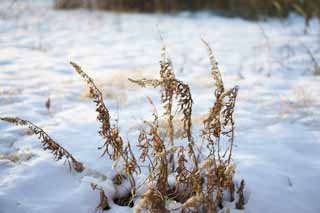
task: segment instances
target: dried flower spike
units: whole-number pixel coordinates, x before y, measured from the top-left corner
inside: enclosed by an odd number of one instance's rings
[[[57,143],[43,130],[39,127],[29,121],[21,119],[17,117],[1,117],[0,120],[8,122],[13,123],[19,126],[26,126],[30,129],[33,134],[37,135],[39,139],[40,139],[44,150],[50,150],[51,152],[54,156],[56,161],[60,161],[64,156],[68,162],[71,170],[72,167],[75,171],[79,172],[83,172],[84,168],[83,164],[75,159],[67,150]]]

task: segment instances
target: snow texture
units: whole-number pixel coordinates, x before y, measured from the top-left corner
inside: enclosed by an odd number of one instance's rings
[[[225,18],[206,13],[170,15],[133,14],[80,10],[68,11],[57,11],[52,8],[52,1],[21,1],[10,7],[10,1],[2,0],[0,6],[0,116],[17,116],[32,121],[47,131],[55,140],[66,148],[89,169],[80,174],[70,172],[67,165],[53,161],[50,153],[42,150],[37,138],[29,135],[25,129],[0,122],[0,213],[81,213],[94,212],[99,200],[99,192],[91,190],[90,183],[95,182],[104,188],[109,198],[125,191],[114,188],[110,179],[114,173],[111,168],[111,162],[104,157],[100,158],[101,151],[96,148],[104,143],[97,133],[99,127],[93,102],[87,96],[86,85],[70,66],[69,61],[77,62],[98,83],[105,95],[105,103],[110,110],[113,120],[117,119],[124,138],[134,144],[137,138],[137,131],[143,120],[151,118],[152,108],[147,102],[146,96],[151,96],[155,103],[160,103],[158,90],[140,88],[127,81],[127,77],[158,76],[160,49],[163,44],[160,38],[161,34],[173,63],[177,77],[190,85],[194,101],[194,133],[201,124],[201,120],[214,101],[214,85],[210,73],[209,59],[201,38],[206,39],[211,45],[220,66],[225,84],[229,88],[237,84],[241,87],[235,113],[236,125],[236,145],[233,156],[236,166],[236,180],[246,179],[245,195],[247,203],[243,212],[258,213],[316,213],[320,212],[320,157],[320,76],[312,75],[313,65],[308,50],[319,60],[320,36],[319,21],[312,19],[309,34],[303,34],[304,18],[292,15],[286,20],[270,19],[264,22],[252,22],[236,18]],[[118,206],[111,201],[111,212],[132,212],[130,208]],[[44,106],[50,96],[51,106],[49,112]],[[233,212],[234,206],[230,204]]]

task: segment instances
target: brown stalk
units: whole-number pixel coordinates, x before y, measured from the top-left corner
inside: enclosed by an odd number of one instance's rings
[[[207,180],[206,188],[207,190],[206,198],[204,208],[205,208],[205,212],[210,213],[216,213],[217,211],[216,204],[213,198],[214,198],[214,192],[216,189],[216,171],[214,161],[211,159],[209,158],[203,163],[202,168],[203,170],[204,168],[207,172],[206,176]]]
[[[196,156],[196,155],[193,148],[193,143],[189,143],[188,146],[188,150],[189,158],[190,158],[192,162],[194,167],[188,177],[188,181],[189,187],[190,187],[193,194],[197,194],[198,195],[202,193],[202,184],[200,170]]]
[[[21,119],[17,117],[1,117],[0,120],[16,124],[18,126],[27,126],[31,131],[34,135],[38,136],[38,137],[41,141],[44,150],[50,150],[53,155],[55,160],[58,161],[65,157],[69,165],[71,171],[71,168],[78,172],[83,172],[84,168],[83,164],[75,159],[68,151],[59,144],[57,143],[42,129],[29,121]]]
[[[206,47],[208,52],[211,65],[211,73],[215,83],[216,90],[215,94],[216,96],[220,96],[224,91],[224,86],[221,75],[218,65],[218,63],[215,58],[213,54],[213,52],[208,42],[203,39],[202,40],[202,41]]]
[[[157,185],[157,190],[163,195],[161,196],[165,196],[167,192],[168,182],[168,168],[167,155],[166,148],[162,140],[158,134],[158,131],[156,127],[151,127],[149,135],[151,136],[153,144],[152,145],[153,149],[153,153],[156,160],[156,164],[159,165],[158,169],[157,182],[156,187]]]
[[[93,190],[99,190],[99,192],[100,200],[98,205],[95,210],[96,211],[100,210],[102,211],[111,209],[109,205],[107,196],[105,195],[105,191],[100,187],[97,186],[97,184],[91,183],[91,186]]]
[[[121,154],[121,156],[123,160],[123,165],[125,173],[129,178],[129,179],[131,186],[131,192],[133,197],[135,193],[136,188],[135,190],[136,183],[135,180],[133,176],[134,173],[138,174],[141,173],[141,170],[133,153],[131,147],[130,143],[128,142],[127,146]]]
[[[183,183],[185,183],[187,179],[188,172],[185,164],[187,160],[186,159],[184,152],[184,147],[179,147],[178,152],[178,165],[176,169],[177,174],[176,177],[176,184]]]
[[[237,202],[236,203],[236,208],[239,209],[244,209],[245,200],[244,199],[244,189],[245,183],[243,179],[240,184],[240,186],[238,190],[237,191],[237,192],[239,196],[239,198]]]
[[[202,40],[207,48],[210,60],[211,66],[211,73],[213,78],[215,82],[215,101],[214,105],[210,110],[209,115],[204,121],[204,128],[202,132],[205,137],[208,141],[211,147],[211,154],[217,152],[219,162],[221,163],[220,148],[220,139],[223,134],[228,138],[230,143],[228,147],[225,151],[223,157],[228,153],[227,163],[230,164],[234,139],[234,121],[233,116],[237,94],[239,89],[238,85],[227,91],[225,91],[220,71],[216,60],[214,56],[211,48],[208,43],[204,40]],[[216,145],[217,146],[217,150],[213,147]]]
[[[167,152],[166,147],[163,141],[160,137],[158,133],[158,117],[156,109],[154,109],[154,120],[151,122],[145,122],[149,127],[149,132],[147,133],[142,130],[139,137],[139,143],[138,147],[143,150],[140,157],[143,161],[147,158],[149,159],[151,167],[149,166],[150,171],[149,172],[149,182],[155,181],[156,185],[154,189],[160,194],[162,198],[166,196],[168,188],[168,169]],[[157,198],[157,209],[165,209],[165,200]],[[151,160],[149,153],[150,148],[152,151],[152,156],[154,160]],[[150,206],[146,209],[152,211],[154,207]],[[149,102],[154,106],[150,98]],[[150,196],[154,196],[154,194],[150,194]],[[155,192],[149,191],[151,193]]]
[[[238,92],[239,88],[240,87],[236,86],[230,90],[229,89],[230,93],[225,95],[230,99],[224,104],[225,108],[222,112],[223,118],[224,118],[222,122],[223,129],[225,129],[223,133],[222,134],[227,136],[229,139],[230,144],[229,147],[230,147],[228,152],[229,152],[227,160],[227,165],[229,165],[231,161],[232,154],[234,142],[234,134],[235,124],[233,116],[234,112],[235,105],[236,99]]]
[[[173,103],[173,97],[175,96],[178,102],[179,111],[183,113],[183,119],[182,117],[183,126],[183,130],[184,134],[183,137],[188,138],[189,141],[192,141],[192,131],[191,133],[192,125],[191,118],[192,110],[192,106],[193,102],[189,86],[181,81],[177,80],[173,71],[172,66],[170,59],[166,58],[165,52],[165,48],[162,48],[162,58],[160,62],[160,79],[145,79],[134,80],[129,78],[129,82],[130,81],[143,87],[149,86],[156,87],[161,87],[161,98],[165,111],[164,115],[166,116],[167,124],[167,129],[169,137],[169,141],[172,146],[174,143],[174,137],[173,115],[172,111]]]
[[[110,159],[115,163],[120,157],[123,162],[123,168],[125,173],[128,177],[131,185],[132,192],[131,192],[134,197],[136,183],[133,177],[133,173],[137,173],[141,172],[135,157],[132,152],[131,147],[129,141],[125,149],[123,146],[123,140],[119,133],[118,127],[111,127],[109,110],[107,108],[104,103],[103,96],[101,92],[97,87],[92,79],[84,72],[80,66],[73,62],[69,62],[73,66],[77,73],[81,75],[88,85],[90,90],[90,93],[96,105],[96,110],[98,113],[97,120],[101,122],[102,126],[100,128],[99,133],[105,140],[104,145],[98,149],[104,149],[102,156],[107,153]],[[111,152],[110,148],[111,146]]]
[[[115,160],[119,158],[119,153],[117,152],[121,152],[122,148],[122,141],[121,137],[119,137],[117,128],[112,129],[110,123],[110,116],[109,111],[105,105],[104,103],[103,96],[101,92],[97,87],[92,79],[84,72],[80,66],[73,62],[69,62],[74,68],[77,73],[85,80],[89,87],[91,96],[92,96],[96,105],[96,111],[98,112],[97,119],[102,125],[100,128],[99,133],[105,140],[105,141],[104,145],[100,148],[104,148],[103,154],[108,153],[110,159]],[[112,154],[109,150],[110,145],[114,149]]]

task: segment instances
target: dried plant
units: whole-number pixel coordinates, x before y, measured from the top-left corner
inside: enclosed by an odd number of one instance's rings
[[[134,196],[136,188],[135,187],[136,185],[134,177],[133,178],[134,173],[138,174],[141,173],[141,170],[138,164],[134,154],[133,153],[129,141],[126,147],[122,153],[121,151],[121,155],[123,160],[123,165],[124,171],[127,176],[129,179],[131,186],[131,192],[132,196]]]
[[[225,90],[218,64],[214,56],[211,48],[207,42],[203,40],[203,42],[207,48],[211,65],[211,73],[215,83],[215,102],[212,108],[210,109],[208,117],[204,121],[204,126],[202,133],[203,138],[208,142],[207,146],[209,150],[209,157],[208,155],[209,164],[207,172],[207,209],[211,209],[207,212],[217,212],[217,207],[222,208],[223,206],[223,194],[225,189],[229,190],[231,201],[234,200],[234,182],[233,184],[234,167],[231,163],[232,151],[234,143],[234,134],[235,124],[233,116],[237,94],[239,89],[237,86],[229,90]],[[225,136],[227,139],[228,145],[224,145],[225,150],[221,151],[221,140]],[[213,201],[213,194],[215,191],[215,198]]]
[[[89,87],[91,96],[96,104],[96,111],[98,112],[97,119],[102,125],[100,128],[99,133],[105,140],[104,145],[99,148],[104,148],[103,155],[108,153],[110,160],[117,161],[121,156],[124,161],[126,173],[132,174],[132,170],[133,171],[137,165],[134,161],[135,161],[134,155],[132,153],[131,148],[129,142],[125,149],[123,146],[123,141],[121,136],[120,136],[118,127],[111,127],[109,110],[107,108],[104,103],[103,96],[99,89],[97,87],[92,79],[84,72],[80,66],[73,62],[69,62],[74,68],[81,76],[85,80]],[[129,163],[129,155],[131,155],[131,160]],[[111,145],[112,150],[108,149]],[[134,168],[130,168],[133,166],[134,164]]]
[[[178,165],[176,169],[176,183],[179,189],[179,184],[185,183],[187,180],[187,176],[189,171],[188,170],[186,167],[186,161],[187,163],[186,157],[184,152],[185,152],[183,145],[182,147],[179,147],[179,149],[177,153],[178,157]]]
[[[175,179],[175,184],[171,190],[170,191],[171,195],[170,193],[168,196],[180,203],[185,203],[193,194],[192,189],[196,188],[197,187],[192,187],[192,184],[196,182],[193,176],[193,174],[188,167],[187,163],[188,163],[187,157],[185,154],[185,147],[182,146],[178,148],[177,154],[178,160],[177,167],[175,171],[176,172]]]
[[[183,207],[183,210],[181,211],[191,210],[191,212],[195,212],[194,210],[192,211],[192,209],[197,209],[203,202],[203,197],[200,193],[200,195],[195,195],[191,197],[184,203],[182,207]]]
[[[193,102],[189,86],[181,81],[177,80],[174,73],[172,68],[172,64],[171,60],[166,57],[166,51],[163,47],[161,53],[162,57],[160,64],[160,79],[144,79],[134,80],[129,78],[129,82],[130,81],[139,85],[143,87],[149,86],[156,87],[161,87],[161,98],[165,112],[164,113],[167,119],[167,129],[170,143],[173,145],[173,137],[174,133],[172,108],[173,106],[173,97],[175,96],[178,102],[179,111],[183,113],[183,119],[182,117],[183,127],[183,137],[188,138],[189,141],[192,141],[192,122],[191,118],[192,112],[192,106]]]
[[[160,72],[160,79],[146,79],[134,80],[129,78],[129,82],[130,81],[139,85],[143,87],[149,86],[154,87],[161,87],[161,99],[164,109],[164,115],[166,119],[166,130],[168,134],[169,139],[169,143],[172,148],[167,151],[164,147],[161,160],[166,165],[161,168],[164,173],[164,168],[169,168],[172,173],[175,169],[174,152],[174,129],[173,120],[174,116],[172,111],[173,109],[173,98],[175,97],[178,102],[178,109],[183,115],[182,121],[183,125],[183,137],[188,139],[190,143],[192,140],[192,123],[191,119],[192,111],[192,106],[193,102],[189,86],[181,81],[177,80],[174,73],[172,68],[172,64],[170,59],[166,57],[166,51],[163,47],[161,51]],[[164,194],[165,183],[160,184],[163,188],[163,192]],[[167,154],[169,155],[168,160],[165,158]],[[147,148],[148,146],[145,142],[144,146]],[[160,138],[158,134],[154,139],[158,137]],[[143,158],[147,155],[144,155]],[[158,129],[158,123],[157,126]]]
[[[151,143],[150,145],[150,140],[148,139],[147,134],[144,130],[141,130],[138,140],[139,144],[137,145],[141,151],[140,158],[139,158],[142,163],[144,163],[146,159],[147,157],[151,163],[152,162],[149,155],[149,152],[152,147]]]
[[[134,210],[135,213],[140,213],[144,211],[144,210],[148,210],[148,212],[157,213],[167,213],[171,212],[169,210],[165,208],[165,197],[161,196],[163,195],[153,187],[151,186],[142,196],[140,202],[136,208]]]
[[[168,167],[167,154],[167,150],[163,140],[160,137],[158,132],[157,117],[155,117],[155,119],[152,123],[148,123],[149,127],[149,132],[144,140],[151,144],[153,161],[152,166],[153,173],[156,176],[151,179],[155,179],[157,183],[156,184],[157,190],[162,194],[160,195],[165,196],[167,192],[168,182]],[[140,136],[145,133],[141,132]]]
[[[245,183],[243,179],[240,184],[240,186],[237,191],[237,192],[239,196],[239,198],[237,202],[236,203],[236,208],[239,209],[244,209],[245,202],[244,197],[244,189]]]
[[[103,96],[99,89],[96,86],[93,80],[84,72],[80,66],[73,62],[69,62],[74,68],[79,75],[85,80],[89,87],[91,96],[93,98],[96,105],[96,111],[98,112],[97,119],[102,125],[100,128],[99,133],[105,140],[105,141],[104,145],[100,148],[104,148],[103,155],[107,153],[109,154],[109,158],[113,160],[117,160],[119,157],[119,152],[121,152],[123,143],[121,137],[119,136],[119,132],[117,128],[111,128],[109,111],[105,105],[104,103]],[[113,149],[112,151],[108,150],[110,145]]]
[[[188,146],[188,151],[189,157],[191,160],[193,164],[193,167],[188,178],[189,185],[191,189],[192,194],[196,194],[198,195],[202,193],[202,184],[200,171],[198,163],[194,149],[192,143],[189,143]]]
[[[131,192],[128,196],[112,198],[116,204],[134,206],[134,212],[171,212],[166,205],[167,200],[174,200],[182,204],[179,208],[173,210],[181,210],[181,212],[202,212],[215,213],[220,211],[224,206],[225,193],[229,193],[231,202],[235,201],[235,188],[234,179],[235,167],[232,161],[232,156],[234,141],[235,122],[233,117],[238,90],[237,86],[229,90],[225,89],[218,64],[208,43],[203,41],[208,50],[211,66],[211,72],[215,85],[215,101],[206,118],[203,122],[203,127],[201,131],[201,144],[207,144],[198,149],[192,131],[192,108],[193,102],[189,86],[181,81],[177,80],[173,70],[171,60],[166,57],[165,48],[162,48],[160,66],[160,79],[152,79],[128,80],[143,87],[149,86],[161,88],[161,101],[164,108],[164,116],[167,123],[165,130],[169,137],[160,137],[161,126],[159,124],[159,116],[156,107],[150,98],[147,99],[153,108],[153,120],[144,122],[145,126],[140,131],[137,146],[140,152],[137,156],[132,150],[131,143],[123,140],[120,134],[118,125],[112,125],[109,111],[104,102],[102,94],[92,79],[84,72],[80,66],[72,62],[71,64],[87,83],[90,90],[90,94],[96,104],[97,120],[102,124],[98,132],[104,140],[104,144],[99,148],[103,150],[102,157],[106,154],[112,162],[113,167],[117,172],[112,181],[115,187],[120,187],[124,181],[130,181]],[[45,150],[49,149],[54,155],[56,160],[66,158],[71,168],[79,172],[84,169],[83,165],[79,162],[65,149],[55,142],[41,129],[30,122],[18,118],[4,117],[1,120],[24,126],[28,126],[31,131],[40,138]],[[188,143],[177,147],[174,143],[174,137],[175,127],[173,122],[174,116],[173,109],[174,99],[177,99],[177,110],[183,114],[182,120],[183,128],[183,138],[187,138]],[[91,188],[99,190],[100,200],[96,210],[105,210],[110,208],[107,197],[104,190],[93,183]],[[244,209],[244,181],[241,181],[237,197],[236,208]],[[136,184],[136,175],[140,174],[142,166],[147,167],[148,175],[141,185]],[[150,187],[144,192],[138,204],[133,203],[138,188],[147,183]],[[169,175],[175,177],[174,184],[169,183]]]
[[[134,197],[136,189],[136,183],[133,175],[141,172],[140,168],[134,155],[132,151],[129,141],[124,148],[124,143],[122,137],[120,136],[118,126],[112,127],[111,128],[109,111],[104,103],[103,96],[101,92],[97,87],[92,79],[84,72],[80,66],[73,62],[70,63],[86,82],[89,87],[91,96],[96,104],[96,110],[98,113],[97,119],[102,125],[100,128],[99,133],[105,140],[104,145],[99,149],[104,149],[102,156],[107,153],[109,157],[113,162],[113,167],[117,164],[119,159],[121,159],[123,165],[122,169],[121,169],[129,180],[131,185],[131,196]],[[121,173],[117,175],[122,175]]]
[[[96,208],[95,211],[102,210],[100,211],[109,210],[110,208],[110,207],[108,203],[108,199],[106,195],[105,196],[105,191],[100,187],[96,186],[98,185],[94,183],[91,183],[91,186],[93,190],[99,190],[99,193],[100,199],[99,203]]]
[[[208,51],[211,65],[211,73],[214,80],[216,89],[215,92],[215,101],[214,105],[210,110],[208,117],[204,121],[204,127],[202,131],[203,136],[208,140],[210,148],[211,155],[216,155],[220,164],[223,159],[221,159],[220,151],[220,140],[223,135],[229,139],[230,144],[223,154],[223,158],[228,152],[226,163],[230,164],[232,152],[234,137],[234,122],[233,115],[235,104],[236,99],[239,88],[238,86],[226,91],[225,90],[221,75],[219,70],[217,61],[214,57],[212,50],[207,42],[203,40],[203,42],[206,46]],[[217,149],[213,148],[217,144]]]
[[[0,117],[0,120],[16,124],[18,126],[27,126],[34,135],[38,136],[38,137],[41,141],[44,150],[50,150],[53,155],[54,155],[54,159],[57,161],[61,160],[62,158],[66,158],[67,161],[71,170],[72,167],[76,172],[81,172],[85,169],[84,168],[83,164],[75,159],[74,156],[70,154],[67,150],[57,143],[43,130],[39,127],[29,121],[21,119],[17,117]]]
[[[166,202],[165,198],[168,192],[168,162],[167,158],[169,151],[168,151],[164,142],[159,135],[159,131],[158,114],[154,104],[150,98],[148,98],[149,102],[154,108],[153,117],[154,115],[154,119],[152,122],[144,121],[147,126],[148,130],[141,130],[138,141],[140,142],[138,146],[141,151],[140,159],[143,163],[147,158],[149,161],[149,175],[148,177],[149,183],[156,183],[143,195],[139,205],[135,209],[136,212],[139,212],[144,209],[153,212],[167,212],[167,209],[165,207]]]
[[[190,118],[190,122],[186,119],[182,120],[190,123],[185,123],[184,127],[190,126],[189,130],[190,136],[186,130],[189,142],[187,146],[188,156],[185,155],[185,146],[174,147],[174,154],[177,154],[177,158],[171,161],[177,160],[177,168],[174,170],[176,179],[175,184],[173,188],[169,188],[166,194],[164,188],[168,182],[164,179],[168,177],[166,168],[167,160],[165,152],[166,148],[164,141],[156,134],[159,126],[157,123],[158,115],[154,113],[156,120],[152,123],[148,123],[150,127],[150,132],[141,131],[139,138],[139,147],[142,152],[140,158],[144,162],[147,157],[152,164],[153,171],[162,171],[162,176],[156,176],[151,180],[156,180],[156,188],[162,196],[166,195],[172,199],[182,203],[181,212],[196,211],[200,211],[201,207],[203,212],[218,212],[218,208],[223,209],[224,195],[226,189],[229,193],[231,203],[234,199],[235,188],[233,179],[235,168],[231,161],[234,142],[234,134],[235,124],[233,116],[238,89],[238,85],[230,90],[225,90],[218,64],[214,57],[212,50],[207,42],[203,41],[207,48],[209,55],[211,66],[211,71],[215,84],[215,102],[209,113],[208,117],[204,121],[204,126],[202,130],[202,137],[207,146],[209,152],[208,156],[204,156],[204,160],[201,164],[201,160],[194,149],[194,142],[192,137],[191,124],[192,100],[189,87],[177,80],[172,70],[172,65],[170,60],[165,57],[165,51],[162,52],[162,59],[160,63],[160,79],[151,79],[129,80],[141,86],[162,87],[162,93],[161,99],[164,106],[169,135],[173,133],[172,111],[173,95],[179,96],[178,105],[183,106],[180,110],[184,113],[184,118]],[[225,149],[221,150],[220,141],[225,137],[228,145],[224,144]],[[152,148],[154,151],[154,155],[150,157],[149,153]],[[173,143],[173,138],[169,136],[169,141]],[[163,156],[160,161],[156,159]]]

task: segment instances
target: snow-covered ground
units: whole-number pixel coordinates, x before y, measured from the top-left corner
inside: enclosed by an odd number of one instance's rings
[[[213,103],[213,85],[207,52],[201,41],[203,37],[210,43],[219,62],[225,83],[229,88],[236,84],[240,86],[239,96],[235,114],[236,122],[236,145],[233,157],[237,167],[236,178],[246,180],[246,194],[248,201],[243,212],[254,213],[273,213],[277,212],[296,213],[320,213],[320,77],[312,74],[313,63],[308,52],[312,52],[319,60],[320,32],[318,20],[312,20],[309,35],[303,35],[303,18],[294,16],[282,21],[272,19],[265,22],[251,22],[235,18],[225,18],[203,13],[194,15],[185,13],[176,16],[166,15],[131,14],[80,10],[72,11],[53,11],[51,1],[25,1],[11,8],[9,14],[7,1],[2,1],[0,8],[1,15],[0,24],[0,116],[18,116],[32,121],[43,128],[55,139],[93,171],[82,174],[70,173],[68,167],[61,162],[54,162],[50,153],[42,150],[36,138],[28,135],[25,129],[0,122],[0,213],[44,213],[55,212],[66,213],[73,212],[82,213],[93,212],[99,201],[99,194],[92,190],[89,183],[93,180],[98,181],[94,174],[94,170],[107,174],[107,180],[99,182],[109,196],[117,192],[110,186],[111,164],[106,158],[99,158],[101,151],[96,148],[104,143],[97,133],[98,125],[94,104],[86,96],[86,85],[71,67],[69,61],[77,62],[94,78],[105,94],[105,101],[114,118],[118,118],[123,136],[134,144],[137,130],[143,119],[150,118],[153,109],[147,103],[147,95],[159,103],[159,93],[157,89],[141,89],[127,82],[127,77],[158,76],[161,41],[159,34],[161,34],[173,62],[177,77],[190,85],[194,101],[194,124],[199,125],[202,117]],[[131,212],[130,208],[113,205],[110,212]],[[52,104],[49,113],[44,105],[49,96]]]

